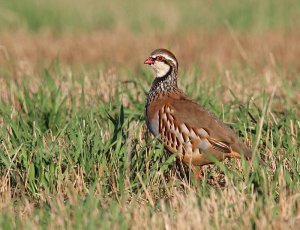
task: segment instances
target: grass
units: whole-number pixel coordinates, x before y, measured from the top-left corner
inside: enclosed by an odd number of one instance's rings
[[[120,81],[113,84],[114,89],[105,99],[97,87],[104,79],[109,77],[109,71],[104,69],[102,75],[97,75],[92,78],[65,74],[57,61],[40,73],[39,84],[32,89],[29,81],[6,81],[7,97],[2,99],[0,104],[1,126],[0,140],[1,192],[1,212],[0,223],[3,228],[75,228],[88,227],[93,229],[100,228],[128,228],[140,226],[144,228],[174,228],[203,226],[207,228],[237,228],[294,227],[299,221],[299,176],[299,105],[289,101],[287,96],[282,98],[278,97],[279,90],[269,93],[259,93],[242,103],[234,92],[226,104],[221,104],[224,87],[223,79],[216,77],[214,82],[200,83],[195,71],[183,73],[181,84],[185,91],[228,123],[253,146],[257,146],[257,155],[267,163],[268,167],[262,168],[255,163],[251,169],[245,161],[227,161],[214,167],[206,167],[203,171],[205,178],[195,191],[195,181],[176,159],[163,151],[162,145],[150,138],[144,138],[145,128],[143,113],[145,94],[152,80],[152,74],[143,69],[125,76],[126,82]],[[299,86],[283,81],[281,90],[288,95],[293,95]],[[280,101],[284,104],[283,113],[272,106]],[[200,84],[187,84],[188,80]]]
[[[74,1],[0,0],[0,229],[71,229],[76,228],[105,229],[295,229],[300,223],[300,130],[299,29],[299,1],[243,1],[230,0],[225,5],[220,1],[191,1],[187,4],[180,1],[161,1],[159,7],[152,1]],[[232,128],[255,153],[255,159],[252,165],[244,160],[229,160],[202,168],[203,182],[195,181],[188,168],[165,151],[160,143],[146,132],[144,117],[145,97],[153,79],[150,69],[141,66],[143,61],[152,50],[158,47],[170,48],[177,55],[180,65],[179,85],[189,96],[208,109]],[[264,168],[256,162],[260,158],[268,165]]]

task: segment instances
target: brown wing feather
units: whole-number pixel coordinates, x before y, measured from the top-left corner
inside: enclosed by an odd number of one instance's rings
[[[226,143],[222,141],[218,141],[214,139],[210,138],[208,138],[208,141],[212,144],[212,148],[214,148],[214,149],[224,153],[231,153],[232,151],[231,147]]]
[[[217,150],[226,153],[233,150],[234,151],[244,154],[247,159],[251,159],[252,154],[250,150],[246,147],[244,143],[240,142],[240,141],[232,129],[231,129],[222,122],[215,117],[214,115],[191,100],[184,96],[179,97],[168,98],[168,102],[172,108],[175,119],[180,123],[184,123],[189,125],[195,128],[202,128],[206,130],[209,135],[208,139],[216,151]]]

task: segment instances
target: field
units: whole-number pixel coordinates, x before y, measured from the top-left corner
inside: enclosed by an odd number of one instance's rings
[[[131,0],[106,1],[86,0],[76,1],[0,0],[0,229],[205,229],[294,229],[300,225],[300,118],[300,1],[256,0],[202,1],[143,1]],[[251,164],[245,160],[230,160],[203,167],[203,181],[195,181],[192,173],[146,131],[144,115],[145,98],[153,80],[153,73],[143,62],[154,48],[163,47],[173,50],[179,61],[179,85],[189,96],[208,109],[232,128],[252,150],[255,157]],[[258,158],[267,163],[264,167],[258,164]]]

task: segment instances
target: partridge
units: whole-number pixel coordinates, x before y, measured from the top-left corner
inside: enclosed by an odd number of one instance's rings
[[[176,154],[178,158],[188,165],[194,172],[196,177],[200,178],[200,172],[201,166],[213,163],[215,158],[220,161],[228,157],[240,158],[242,153],[246,159],[250,160],[252,155],[251,151],[242,143],[234,132],[221,121],[216,118],[213,114],[190,99],[179,89],[177,84],[178,66],[177,60],[173,53],[166,49],[155,49],[144,63],[150,65],[154,70],[156,75],[146,99],[145,114],[147,126],[153,135],[158,137],[163,143],[165,148],[170,152]]]

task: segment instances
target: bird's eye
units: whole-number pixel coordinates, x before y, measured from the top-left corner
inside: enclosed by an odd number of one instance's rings
[[[163,60],[163,57],[162,56],[158,56],[156,59],[156,60],[161,61]]]

